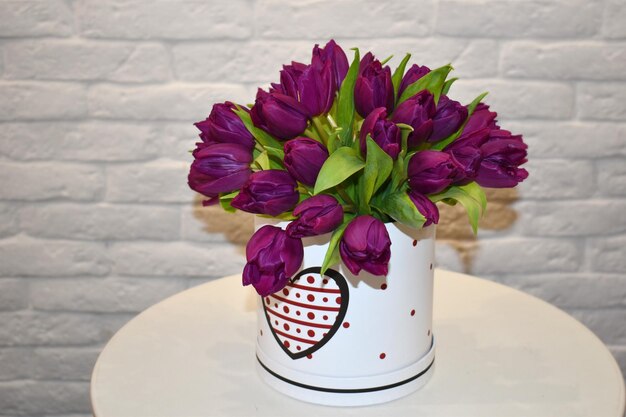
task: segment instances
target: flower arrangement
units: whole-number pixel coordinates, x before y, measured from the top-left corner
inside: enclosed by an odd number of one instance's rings
[[[449,64],[433,70],[415,64],[406,69],[411,54],[406,55],[394,72],[370,52],[361,57],[357,48],[350,64],[341,47],[331,40],[322,48],[315,44],[310,65],[296,62],[283,66],[279,83],[272,84],[268,91],[258,90],[254,105],[247,107],[229,102],[215,104],[207,119],[195,124],[200,133],[188,179],[192,189],[208,197],[204,205],[220,204],[227,211],[237,210],[292,221],[285,230],[271,225],[262,226],[251,238],[246,249],[247,263],[243,271],[243,285],[252,284],[260,295],[265,296],[281,290],[301,266],[303,258],[302,238],[331,233],[330,244],[322,265],[322,272],[341,261],[354,275],[363,270],[375,275],[387,275],[391,244],[384,222],[399,222],[418,229],[439,222],[437,203],[463,204],[474,232],[487,203],[482,187],[502,188],[515,186],[529,175],[520,165],[526,162],[527,148],[521,137],[499,127],[494,113],[482,102],[486,92],[465,106],[447,96],[455,78],[446,79],[452,68]]]

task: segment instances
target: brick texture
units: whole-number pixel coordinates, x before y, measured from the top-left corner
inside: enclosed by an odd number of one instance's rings
[[[400,3],[365,0],[328,1],[232,0],[223,2],[194,0],[0,0],[0,416],[91,416],[88,380],[101,347],[126,321],[149,306],[192,285],[240,271],[244,262],[243,246],[252,232],[252,217],[200,206],[201,198],[187,189],[186,174],[197,133],[191,123],[206,117],[214,101],[252,102],[256,88],[276,80],[281,64],[308,58],[312,45],[334,37],[346,48],[355,47],[386,56],[393,54],[392,66],[410,51],[414,61],[434,67],[451,62],[459,79],[450,94],[465,103],[485,90],[504,127],[524,135],[529,147],[529,179],[516,190],[489,190],[490,205],[478,236],[472,234],[461,207],[443,207],[438,233],[437,266],[475,274],[527,291],[575,315],[603,340],[626,372],[626,24],[626,3],[622,0],[408,0]]]

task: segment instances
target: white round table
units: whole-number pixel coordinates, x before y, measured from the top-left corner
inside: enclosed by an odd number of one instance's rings
[[[255,371],[256,294],[249,288],[242,288],[239,275],[223,278],[183,292],[151,307],[130,322],[113,337],[100,355],[92,374],[91,397],[95,417],[296,416],[392,416],[534,417],[549,416],[622,417],[624,412],[624,382],[617,364],[601,341],[585,327],[565,313],[538,299],[502,285],[461,274],[437,270],[435,276],[434,333],[437,339],[436,367],[433,377],[424,388],[412,395],[390,403],[362,408],[335,408],[312,405],[283,396],[261,382]]]

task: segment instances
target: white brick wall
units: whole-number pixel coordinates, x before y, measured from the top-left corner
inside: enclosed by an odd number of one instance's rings
[[[622,0],[414,0],[390,3],[371,0],[320,1],[234,0],[220,2],[191,0],[0,0],[0,416],[80,416],[89,414],[88,380],[99,349],[124,322],[146,307],[189,286],[241,270],[243,252],[219,230],[210,230],[192,206],[199,201],[186,187],[186,170],[196,133],[191,123],[204,117],[213,102],[227,99],[251,103],[256,86],[275,80],[280,65],[292,59],[305,60],[313,44],[334,37],[346,47],[358,46],[385,55],[410,51],[416,61],[433,67],[452,61],[461,80],[454,85],[453,94],[467,101],[483,89],[509,129],[524,133],[530,146],[529,180],[520,187],[516,222],[506,230],[483,232],[470,272],[524,289],[572,313],[603,338],[626,371],[626,2]],[[452,247],[441,244],[439,264],[459,271],[464,265]]]

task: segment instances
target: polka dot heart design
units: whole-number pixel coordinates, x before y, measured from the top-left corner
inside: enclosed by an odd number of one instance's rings
[[[321,269],[317,266],[302,271],[281,291],[264,298],[263,305],[268,324],[277,342],[286,354],[293,359],[299,359],[305,357],[310,357],[312,353],[321,348],[330,340],[342,325],[345,329],[349,328],[349,323],[343,323],[348,306],[349,292],[345,279],[338,271],[328,270],[323,278],[319,273]]]

